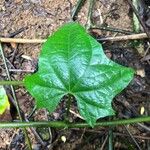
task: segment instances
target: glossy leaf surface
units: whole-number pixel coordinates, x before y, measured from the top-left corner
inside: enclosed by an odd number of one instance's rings
[[[68,23],[62,27],[50,37],[48,39],[44,44],[39,58],[39,68],[38,72],[30,76],[25,76],[25,85],[28,90],[35,99],[39,108],[47,108],[51,113],[55,110],[62,97],[67,94],[72,94],[76,98],[80,114],[84,117],[88,124],[89,124],[93,127],[97,119],[105,116],[114,115],[114,110],[112,109],[111,102],[114,96],[123,90],[128,84],[132,80],[134,72],[132,69],[124,67],[120,65],[115,63],[106,57],[104,53],[101,45],[94,39],[89,35],[88,35],[83,27],[76,23]]]
[[[2,115],[5,111],[5,110],[10,108],[10,106],[7,95],[4,88],[2,87],[4,86],[0,86],[0,115]]]

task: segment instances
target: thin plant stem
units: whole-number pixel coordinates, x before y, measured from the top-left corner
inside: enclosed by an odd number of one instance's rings
[[[107,135],[100,149],[100,150],[104,150],[104,148],[107,142],[108,136],[109,135]]]
[[[80,10],[85,1],[86,0],[78,0],[77,4],[74,10],[73,9],[72,17],[71,15],[72,20],[75,20],[75,18]]]
[[[71,123],[59,121],[42,121],[40,122],[18,122],[12,123],[0,122],[0,128],[18,128],[35,127],[45,127],[62,128],[83,128],[88,127],[86,128],[91,128],[91,126],[86,123]],[[146,116],[148,117],[141,117],[126,119],[117,120],[109,121],[101,121],[96,123],[94,127],[107,126],[113,126],[122,125],[133,124],[141,122],[149,122],[150,120],[150,116]]]
[[[89,0],[89,6],[87,20],[86,29],[90,29],[90,28],[92,24],[92,19],[91,21],[92,15],[92,13],[95,0]]]
[[[33,115],[35,112],[37,108],[37,106],[35,105],[31,112],[28,116],[27,119],[30,119]]]
[[[111,127],[110,126],[109,133],[109,139],[108,137],[109,141],[109,150],[113,150],[113,132]]]
[[[134,138],[139,139],[146,140],[150,140],[150,137],[145,135],[146,136],[141,136],[133,135]],[[117,136],[123,136],[128,138],[130,135],[125,134],[116,132],[114,132],[114,135]]]
[[[24,82],[20,80],[18,81],[13,81],[10,80],[6,81],[0,81],[0,85],[10,85],[17,86],[24,85]]]
[[[36,131],[36,129],[32,127],[28,128],[33,132],[34,136],[35,136],[42,146],[45,146],[45,143],[40,136]],[[30,122],[29,121],[26,117],[25,120],[26,122]]]
[[[48,127],[49,137],[49,142],[51,145],[52,141],[52,134],[51,129],[52,128]],[[49,120],[48,115],[49,112],[45,109],[45,114],[47,122]]]
[[[133,136],[129,130],[126,126],[124,126],[126,130],[135,144],[139,150],[143,150],[141,148]]]
[[[138,12],[133,4],[131,0],[128,0],[129,5],[130,5],[134,12],[139,21],[143,28],[149,38],[150,38],[150,34],[148,29],[140,16]]]
[[[106,30],[107,31],[120,33],[125,34],[127,34],[130,35],[135,33],[127,30],[115,28],[107,26],[99,25],[100,26],[96,25],[91,25],[90,30],[95,29],[102,30]]]
[[[68,94],[67,107],[66,117],[68,118],[69,116],[69,111],[70,113],[69,109],[70,111],[71,102],[71,98],[72,98],[70,94]]]
[[[19,103],[16,97],[15,91],[13,85],[10,85],[10,86],[12,93],[12,94],[16,107],[19,117],[19,118],[22,123],[23,120],[23,116],[22,118],[21,112],[19,107]],[[7,64],[5,58],[1,43],[0,44],[0,53],[1,53],[4,64],[8,78],[8,80],[12,81],[11,80],[11,79]],[[26,141],[29,149],[32,150],[32,148],[30,140],[27,133],[27,130],[24,128],[23,130],[25,135]]]
[[[147,127],[147,126],[140,123],[138,123],[138,125],[149,132],[150,132],[150,127]]]

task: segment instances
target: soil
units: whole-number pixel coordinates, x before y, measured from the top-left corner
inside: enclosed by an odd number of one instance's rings
[[[78,0],[7,0],[0,0],[0,37],[9,37],[18,30],[22,30],[19,34],[15,35],[15,38],[24,38],[35,39],[46,38],[59,28],[63,24],[71,20],[71,14]],[[37,133],[42,137],[42,143],[36,136],[32,129],[27,129],[32,143],[33,150],[45,149],[50,150],[50,149],[59,150],[70,150],[81,149],[85,150],[108,149],[108,133],[111,129],[113,132],[113,145],[114,149],[139,149],[133,139],[133,137],[142,149],[149,149],[150,138],[149,123],[139,124],[109,128],[83,129],[72,129],[68,130],[66,129],[60,130],[43,128],[45,129],[35,129]],[[142,115],[150,115],[150,66],[150,62],[149,41],[145,40],[140,40],[140,46],[135,46],[135,41],[130,42],[130,41],[112,43],[102,43],[106,54],[109,58],[120,64],[134,68],[137,72],[133,80],[127,88],[120,94],[116,96],[112,104],[117,113],[112,119],[130,118]],[[93,11],[92,17],[92,21],[96,26],[103,25],[108,26],[133,32],[133,20],[131,9],[126,0],[96,0]],[[17,69],[26,70],[26,72],[10,72],[12,80],[19,80],[23,79],[25,75],[37,70],[38,57],[41,49],[41,44],[17,44],[11,43],[9,44],[3,44],[6,59],[9,69]],[[0,129],[0,150],[10,149],[17,150],[26,149],[25,140],[22,130],[18,129]],[[64,99],[55,112],[47,115],[47,113],[44,109],[36,110],[30,118],[30,120],[64,120],[65,104],[65,97]],[[17,98],[18,98],[20,107],[24,111],[25,116],[29,116],[34,107],[35,103],[32,97],[22,88],[16,88],[15,90]],[[76,21],[85,26],[87,22],[88,8],[88,2],[85,2],[77,16]],[[88,31],[96,38],[106,36],[113,36],[120,35],[123,33],[116,33],[104,30],[95,29]],[[12,104],[10,111],[9,110],[1,117],[1,121],[11,121],[18,120],[17,112]],[[6,71],[1,58],[0,63],[0,79],[4,80],[7,79]],[[76,115],[71,114],[70,121],[74,121],[76,122],[81,121],[81,118]],[[12,94],[9,86],[5,86],[10,102],[12,98]],[[78,114],[75,103],[74,102],[71,109]],[[143,110],[144,108],[144,112],[140,112]]]

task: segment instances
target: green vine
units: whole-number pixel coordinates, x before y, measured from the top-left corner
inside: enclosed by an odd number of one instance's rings
[[[43,121],[39,122],[24,122],[8,123],[3,123],[5,122],[0,123],[0,128],[18,128],[35,127],[45,127],[62,128],[83,128],[88,127],[86,128],[92,127],[86,123],[70,123],[58,121],[47,121],[43,122],[45,121],[41,122]],[[146,116],[148,117],[140,117],[128,119],[117,120],[111,121],[105,121],[97,122],[95,125],[95,127],[106,126],[113,126],[120,125],[133,124],[141,122],[149,122],[150,120],[150,116]]]

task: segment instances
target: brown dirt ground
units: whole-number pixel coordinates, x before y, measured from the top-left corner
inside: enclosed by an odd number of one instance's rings
[[[59,28],[63,24],[71,20],[71,12],[78,0],[12,0],[0,0],[0,36],[8,37],[12,33],[21,28],[28,27],[26,29],[15,37],[32,39],[37,38],[46,38]],[[145,108],[145,114],[149,114],[149,110],[150,106],[149,102],[150,94],[150,88],[148,79],[150,76],[148,69],[149,65],[145,62],[140,61],[141,57],[136,50],[131,47],[129,42],[122,43],[104,43],[104,48],[107,55],[112,59],[118,63],[138,69],[144,70],[146,75],[144,77],[136,76],[130,85],[122,94],[118,95],[113,103],[114,108],[118,111],[117,117],[121,118],[126,117],[133,117],[140,114],[140,110],[142,106]],[[100,128],[93,130],[84,129],[82,130],[56,130],[52,129],[52,144],[50,144],[43,149],[56,149],[73,150],[82,148],[84,150],[94,150],[99,149],[107,136],[108,128]],[[109,26],[126,30],[132,31],[132,19],[129,6],[127,2],[123,0],[97,0],[94,7],[92,21],[98,25],[104,24]],[[6,56],[11,63],[8,63],[9,68],[28,70],[36,70],[37,62],[41,47],[41,44],[22,44],[16,45],[5,44],[3,46]],[[7,129],[0,129],[0,149],[25,149],[24,138],[21,130]],[[137,148],[123,127],[113,127],[114,135],[114,147],[117,149],[135,149]],[[23,87],[15,90],[21,108],[24,112],[26,116],[30,114],[34,106],[34,102],[31,96],[27,94]],[[147,148],[147,143],[150,141],[144,138],[150,139],[148,133],[144,129],[137,125],[133,126],[126,126],[134,136],[141,136],[141,138],[135,138],[142,148]],[[87,1],[79,13],[77,19],[82,25],[85,25],[87,21],[88,7]],[[50,120],[61,120],[63,115],[63,107],[65,103],[64,101],[52,115],[49,115]],[[34,112],[32,119],[37,120],[46,120],[47,117],[44,109]],[[34,150],[42,149],[41,144],[35,137],[32,131],[29,131]],[[19,80],[25,76],[25,73],[20,73],[12,72],[11,75],[12,79]],[[94,30],[94,33],[98,34],[98,36],[104,35],[108,36],[117,34],[106,31]],[[1,64],[1,78],[6,80],[6,72]],[[46,130],[40,129],[37,131],[42,134],[44,139],[47,139]],[[8,115],[11,117],[3,117],[4,120],[8,121],[18,118]],[[72,115],[70,119],[77,121],[81,119]],[[66,136],[66,143],[61,140],[62,136]],[[5,87],[10,95],[11,94],[9,87]],[[15,48],[16,49],[15,58],[13,53]],[[108,142],[104,148],[107,149]],[[73,107],[71,108],[76,111],[77,110]],[[11,113],[16,110],[12,109]],[[10,60],[14,57],[13,61]]]

